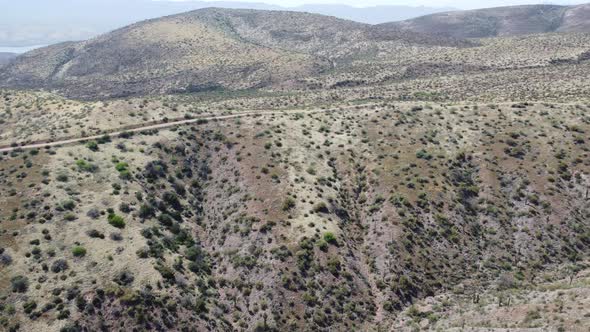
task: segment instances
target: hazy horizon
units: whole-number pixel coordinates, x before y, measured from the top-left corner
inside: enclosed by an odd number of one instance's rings
[[[359,8],[366,8],[380,6],[397,6],[420,7],[453,7],[462,10],[487,8],[491,7],[539,4],[566,5],[574,5],[586,3],[589,1],[561,0],[563,1],[541,1],[519,0],[506,1],[504,0],[486,0],[477,2],[466,0],[421,0],[414,1],[394,0],[366,0],[361,2],[357,0],[265,0],[261,1],[239,0],[235,0],[231,2],[250,3],[261,3],[280,6],[289,8],[310,5],[341,5]],[[152,0],[156,2],[183,2],[185,3],[196,2],[192,0]],[[205,2],[215,3],[221,1],[215,0],[201,0]]]
[[[401,0],[369,0],[361,2],[352,0],[274,0],[252,1],[244,0],[222,1],[202,0],[198,1],[188,0],[128,0],[124,1],[108,0],[54,0],[50,2],[35,0],[24,0],[17,2],[2,0],[4,10],[0,14],[0,46],[4,49],[12,49],[19,53],[27,51],[34,46],[52,44],[67,41],[85,40],[123,26],[147,19],[208,7],[237,8],[246,8],[268,10],[285,10],[302,11],[342,18],[364,23],[375,24],[405,20],[421,16],[447,11],[511,5],[518,5],[540,3],[549,4],[549,2],[539,2],[524,0],[493,0],[479,1],[476,5],[471,1],[461,0],[457,1],[449,0],[438,1],[430,0],[409,1]],[[584,1],[553,1],[551,4],[568,5],[584,3]]]

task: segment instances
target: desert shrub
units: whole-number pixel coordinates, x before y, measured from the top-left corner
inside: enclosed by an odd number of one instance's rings
[[[123,237],[122,236],[120,233],[111,233],[109,236],[110,239],[114,241],[122,241]]]
[[[171,227],[174,223],[174,220],[169,214],[163,213],[159,215],[157,219],[163,225],[167,227]]]
[[[143,219],[145,219],[149,218],[153,216],[155,212],[153,207],[151,205],[147,204],[143,204],[140,206],[139,213],[139,217]]]
[[[70,322],[66,323],[66,325],[60,329],[60,332],[78,332],[83,331],[82,327],[80,326],[78,321],[74,321],[76,322]]]
[[[69,318],[70,314],[70,311],[66,309],[64,309],[58,313],[57,318],[59,320],[63,320]]]
[[[319,249],[323,251],[327,251],[329,247],[329,244],[324,240],[322,239],[317,242],[317,244]]]
[[[99,149],[98,144],[96,141],[91,141],[86,144],[86,147],[92,151],[96,152]]]
[[[296,206],[296,203],[294,199],[290,197],[287,197],[283,203],[282,206],[282,210],[284,211],[288,211],[292,209]]]
[[[295,254],[297,261],[297,265],[300,270],[300,271],[304,272],[310,269],[313,261],[313,251],[311,250],[300,250],[295,253]]]
[[[2,251],[0,254],[0,265],[5,266],[11,265],[13,260],[12,257],[10,255],[4,252],[3,251],[4,250],[0,250],[1,251]]]
[[[100,144],[105,144],[111,141],[111,139],[109,135],[107,134],[105,134],[97,140],[97,143]]]
[[[155,266],[155,269],[160,273],[163,278],[169,280],[174,278],[174,271],[169,267],[160,263]]]
[[[93,229],[87,232],[87,235],[92,238],[97,238],[104,239],[105,237],[105,235],[97,230]]]
[[[80,159],[76,161],[76,165],[80,171],[89,172],[95,172],[98,168],[97,166],[81,159]]]
[[[335,245],[337,244],[337,240],[336,236],[332,233],[330,232],[326,232],[323,237],[323,239],[326,243]]]
[[[33,300],[29,300],[23,304],[23,309],[26,314],[31,314],[37,307],[37,303]]]
[[[132,177],[131,172],[129,170],[119,171],[119,178],[123,180],[130,180]]]
[[[64,259],[56,259],[51,266],[51,271],[55,273],[63,272],[69,268],[69,266],[66,260]]]
[[[252,269],[253,268],[258,264],[257,259],[257,258],[251,255],[240,255],[236,254],[232,257],[231,261],[235,268],[236,267],[244,267],[248,269]]]
[[[176,181],[171,185],[177,194],[181,196],[185,196],[186,192],[186,190],[184,186],[185,185],[180,182]]]
[[[129,166],[128,163],[124,162],[119,162],[115,165],[115,169],[119,172],[119,176],[122,180],[123,179],[127,180],[131,178],[131,174],[129,170]]]
[[[62,182],[66,182],[70,179],[69,178],[68,176],[69,175],[61,173],[63,174],[59,174],[56,178],[57,181]]]
[[[191,271],[197,274],[210,274],[210,264],[208,254],[200,247],[195,245],[187,249],[185,253],[186,258],[191,261],[188,266]]]
[[[479,195],[479,189],[477,186],[473,185],[461,185],[458,192],[459,194],[459,198],[463,201],[476,197]]]
[[[121,203],[119,206],[119,210],[124,213],[128,213],[131,212],[131,208],[129,204],[127,203]]]
[[[292,256],[292,254],[288,247],[284,245],[280,245],[282,246],[271,249],[271,254],[274,256],[272,257],[281,261],[285,261],[288,257]]]
[[[334,257],[332,257],[327,260],[326,268],[327,266],[328,271],[334,275],[338,275],[341,269],[341,264],[339,259]]]
[[[504,150],[505,153],[510,156],[516,158],[521,159],[526,155],[526,151],[523,147],[517,146],[513,147],[506,147]]]
[[[113,281],[122,286],[126,286],[132,284],[134,280],[134,275],[130,272],[125,270],[118,273],[115,277]]]
[[[497,281],[497,286],[499,290],[506,290],[514,288],[517,286],[517,281],[512,275],[508,273],[501,274]]]
[[[123,218],[123,217],[120,216],[113,213],[110,213],[108,217],[108,221],[111,226],[122,229],[123,228],[125,227],[125,222]]]
[[[74,209],[76,205],[74,201],[72,200],[65,200],[67,201],[63,201],[58,208],[58,210],[62,211],[65,210],[70,210],[70,211]]]
[[[328,213],[329,211],[328,207],[327,207],[326,203],[322,202],[320,202],[314,206],[313,211],[317,213]]]
[[[182,210],[182,206],[177,195],[175,193],[171,192],[165,192],[163,195],[163,201],[173,208],[178,211]]]
[[[93,219],[97,219],[100,215],[100,211],[94,207],[87,212],[87,216]]]
[[[429,160],[433,159],[432,158],[432,155],[427,152],[428,151],[422,150],[418,150],[420,151],[416,152],[416,157],[420,159]]]
[[[150,253],[149,248],[141,248],[136,251],[136,254],[139,258],[144,259],[148,258]]]
[[[82,257],[86,255],[87,251],[84,247],[80,246],[74,246],[72,249],[72,254],[76,257]]]
[[[28,290],[29,282],[27,277],[23,276],[17,276],[11,279],[11,283],[12,291],[15,292],[20,293],[24,293]]]
[[[158,160],[156,161],[152,161],[147,164],[145,168],[144,174],[147,179],[151,181],[154,181],[158,179],[166,176],[168,168],[166,164],[162,161]]]

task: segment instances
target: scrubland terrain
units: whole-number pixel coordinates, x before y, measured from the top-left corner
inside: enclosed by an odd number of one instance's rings
[[[374,103],[316,113],[287,111],[281,114],[205,123],[123,137],[106,138],[89,144],[9,153],[2,160],[3,273],[6,286],[5,309],[18,313],[4,316],[7,325],[17,321],[37,329],[73,327],[67,323],[111,329],[141,326],[162,329],[188,327],[200,329],[296,328],[391,328],[397,313],[417,299],[462,287],[464,293],[493,302],[487,290],[494,287],[510,294],[536,288],[538,275],[547,266],[581,269],[588,246],[589,189],[587,143],[583,133],[589,129],[586,105],[542,104],[449,105],[441,104]],[[552,320],[513,321],[515,327],[555,326]],[[584,321],[568,321],[558,326],[583,329]],[[519,305],[534,308],[534,298]],[[473,326],[483,323],[472,317]],[[448,326],[459,323],[451,317]]]
[[[590,327],[590,160],[589,156],[590,106],[588,82],[590,40],[587,33],[552,33],[464,40],[424,35],[307,14],[210,9],[141,23],[86,42],[59,45],[26,54],[1,71],[5,88],[0,91],[0,146],[7,150],[0,158],[0,324],[7,331],[502,331],[588,331]],[[58,142],[96,135],[82,143],[30,148],[31,143]],[[189,124],[133,131],[190,118]],[[261,72],[273,77],[260,85]],[[162,58],[160,46],[171,56]]]

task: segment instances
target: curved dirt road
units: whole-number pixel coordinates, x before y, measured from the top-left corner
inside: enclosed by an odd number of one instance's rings
[[[96,135],[75,138],[71,138],[49,142],[38,142],[21,145],[5,147],[0,147],[0,153],[9,152],[19,150],[36,149],[84,142],[99,139],[107,135],[112,138],[124,133],[134,133],[151,130],[163,129],[186,124],[196,123],[202,121],[223,120],[251,116],[276,115],[280,114],[301,113],[308,113],[329,112],[333,110],[320,110],[308,111],[299,110],[295,111],[260,111],[244,112],[236,114],[213,116],[209,116],[165,122],[138,127],[125,129],[124,127],[117,130]]]

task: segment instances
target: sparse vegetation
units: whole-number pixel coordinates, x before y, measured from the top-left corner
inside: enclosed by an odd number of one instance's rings
[[[0,325],[7,330],[45,329],[84,330],[396,330],[511,329],[588,330],[588,280],[590,159],[586,135],[590,130],[587,75],[589,62],[577,58],[590,48],[589,36],[567,33],[466,40],[431,39],[385,27],[368,28],[352,23],[304,14],[239,12],[230,15],[213,8],[209,16],[199,13],[149,21],[100,38],[113,44],[112,54],[102,54],[97,40],[77,45],[63,74],[82,66],[80,55],[91,44],[98,72],[106,62],[120,69],[94,79],[80,71],[80,77],[56,88],[58,92],[81,96],[79,101],[42,91],[0,90],[0,138],[8,148],[0,159],[0,266],[7,279],[0,301]],[[85,137],[82,141],[31,149],[25,142],[60,141],[69,137]],[[158,66],[158,50],[166,48],[170,59]],[[30,61],[56,60],[49,52]],[[64,52],[73,46],[54,46]]]

